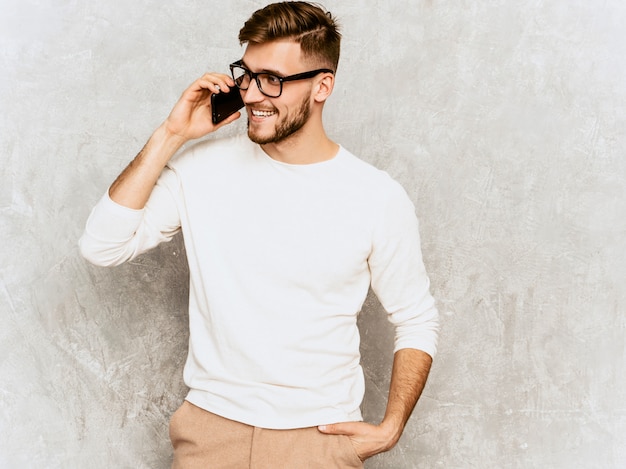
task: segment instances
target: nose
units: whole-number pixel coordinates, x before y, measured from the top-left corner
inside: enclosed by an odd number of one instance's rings
[[[252,79],[249,86],[247,90],[243,91],[243,95],[242,98],[245,104],[257,103],[262,101],[265,99],[265,95],[262,94],[258,87],[258,85],[255,79]]]

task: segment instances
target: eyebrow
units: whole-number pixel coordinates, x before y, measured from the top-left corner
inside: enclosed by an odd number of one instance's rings
[[[266,69],[262,69],[262,70],[258,72],[253,72],[256,73],[266,73],[275,75],[279,77],[282,77],[289,76],[277,70]],[[252,71],[250,67],[247,65],[243,59],[241,59],[241,62],[244,67]]]

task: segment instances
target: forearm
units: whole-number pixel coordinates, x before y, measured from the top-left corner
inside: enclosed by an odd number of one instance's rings
[[[390,448],[397,443],[412,412],[425,386],[432,362],[431,356],[420,350],[406,348],[397,351],[394,356],[388,401],[385,414],[381,426],[388,432]]]
[[[109,190],[109,195],[112,200],[120,205],[134,209],[143,209],[160,175],[168,161],[180,148],[184,144],[185,140],[179,136],[172,134],[162,124],[152,135],[142,150],[118,177],[111,186]]]
[[[181,147],[187,141],[200,138],[232,122],[241,116],[239,111],[215,126],[211,121],[210,96],[221,89],[226,91],[235,84],[231,78],[223,74],[208,73],[204,75],[193,83],[185,90],[165,121],[152,135],[142,150],[110,187],[109,195],[112,200],[120,205],[134,209],[141,209],[145,206],[160,175],[168,161]]]
[[[432,361],[431,356],[422,351],[414,349],[401,349],[395,353],[387,408],[383,421],[378,425],[361,422],[345,422],[320,426],[319,430],[324,433],[331,434],[341,434],[349,436],[360,458],[364,460],[374,455],[391,449],[397,443],[425,385]]]
[[[176,192],[179,182],[176,172],[163,170],[164,163],[148,160],[159,155],[160,151],[155,151],[156,138],[160,138],[158,129],[141,152],[129,166],[118,178],[110,191],[113,197],[107,194],[100,199],[90,214],[79,244],[82,255],[92,263],[102,266],[118,265],[131,259],[163,242],[171,239],[180,228],[180,215],[176,204],[178,192]],[[151,207],[150,211],[141,210],[149,196]],[[175,146],[167,153],[173,153]],[[143,187],[144,194],[140,193]]]

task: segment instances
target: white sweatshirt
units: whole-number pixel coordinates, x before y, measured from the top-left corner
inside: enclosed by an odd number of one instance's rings
[[[422,261],[417,221],[412,204],[402,187],[387,175],[341,148],[333,160],[307,165],[291,165],[274,161],[244,135],[233,138],[202,142],[172,160],[162,174],[144,210],[134,210],[117,205],[106,194],[93,209],[80,242],[82,255],[97,265],[118,265],[167,240],[182,229],[190,270],[190,344],[184,375],[190,402],[213,413],[254,426],[277,429],[294,428],[361,419],[360,406],[365,391],[356,322],[370,284],[396,328],[395,350],[414,347],[435,356],[439,319]]]

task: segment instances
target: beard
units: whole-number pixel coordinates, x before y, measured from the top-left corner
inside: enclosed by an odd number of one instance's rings
[[[297,132],[303,127],[310,118],[311,108],[308,95],[301,101],[300,105],[293,116],[287,116],[283,119],[277,122],[273,133],[269,135],[260,135],[251,130],[249,119],[248,122],[248,136],[252,142],[262,145],[274,143],[278,143],[283,141]]]

